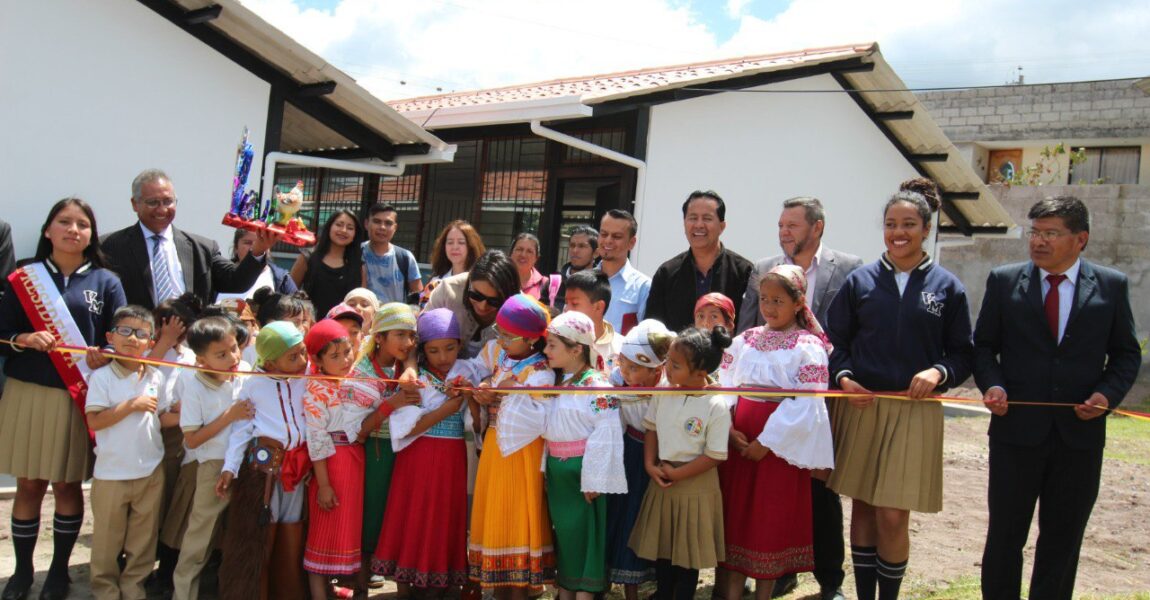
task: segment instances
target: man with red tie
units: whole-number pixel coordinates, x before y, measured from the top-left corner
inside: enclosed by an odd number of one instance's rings
[[[974,376],[993,415],[990,426],[989,525],[982,566],[982,591],[984,599],[1020,598],[1024,547],[1037,503],[1039,532],[1029,592],[1031,598],[1068,599],[1072,598],[1081,542],[1099,488],[1107,409],[1117,407],[1132,386],[1142,360],[1136,335],[1125,274],[1079,258],[1089,240],[1089,212],[1078,198],[1063,196],[1039,201],[1029,210],[1029,262],[1003,266],[991,271],[974,335],[975,351]],[[1011,402],[1048,403],[1052,406],[1020,406]]]

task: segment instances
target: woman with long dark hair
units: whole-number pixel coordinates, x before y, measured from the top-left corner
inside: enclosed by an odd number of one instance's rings
[[[305,291],[314,305],[317,315],[326,315],[331,308],[341,302],[347,293],[363,284],[361,243],[365,240],[364,230],[358,217],[351,211],[344,209],[332,213],[321,231],[316,247],[309,253],[304,251],[297,258],[291,270],[291,278],[301,290]]]
[[[8,357],[4,368],[8,379],[0,404],[0,471],[17,477],[17,491],[12,510],[11,523],[16,569],[3,591],[3,599],[25,599],[33,583],[33,555],[40,527],[41,504],[50,483],[53,489],[56,510],[53,524],[54,554],[40,598],[65,599],[69,588],[68,562],[83,519],[82,481],[91,476],[94,459],[83,410],[86,372],[105,363],[94,347],[105,343],[115,311],[127,303],[118,277],[104,267],[94,213],[89,205],[79,198],[66,198],[53,205],[42,228],[34,261],[13,272],[5,284],[5,293],[0,304],[0,338],[15,345],[0,344],[0,352]],[[51,352],[61,344],[89,348],[86,359],[74,365],[68,355]]]
[[[461,356],[468,358],[476,356],[484,344],[495,337],[492,327],[499,309],[505,300],[520,291],[519,276],[514,265],[502,251],[491,250],[481,255],[469,272],[446,278],[432,293],[425,309],[448,308],[456,315],[461,327],[461,338],[464,344]]]

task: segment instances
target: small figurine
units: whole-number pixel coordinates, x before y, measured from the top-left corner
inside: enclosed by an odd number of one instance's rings
[[[301,219],[296,216],[302,207],[303,201],[303,181],[299,180],[293,188],[287,193],[282,193],[277,190],[275,195],[277,212],[275,223],[281,226],[288,227],[294,222],[300,227],[304,225]]]
[[[299,216],[304,200],[303,181],[297,181],[295,187],[285,194],[274,188],[263,203],[258,199],[256,191],[246,189],[255,150],[249,141],[249,130],[245,127],[237,150],[230,211],[223,217],[223,224],[231,227],[253,231],[265,230],[281,234],[283,243],[299,246],[310,246],[316,244],[316,238]]]

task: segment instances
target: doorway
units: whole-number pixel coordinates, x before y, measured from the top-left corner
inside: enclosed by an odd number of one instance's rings
[[[554,264],[552,268],[556,270],[567,262],[569,241],[572,230],[580,226],[587,226],[597,229],[601,218],[607,211],[620,206],[622,191],[622,182],[619,176],[589,178],[569,178],[559,180],[557,188],[557,213],[550,245],[554,250]]]

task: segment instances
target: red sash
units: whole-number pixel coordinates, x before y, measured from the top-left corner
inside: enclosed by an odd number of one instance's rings
[[[16,270],[7,277],[34,331],[46,331],[66,345],[84,347],[90,345],[83,338],[60,293],[43,263],[35,263]],[[87,415],[85,411],[87,387],[86,378],[89,371],[82,355],[50,352],[49,356],[75,405],[84,419],[87,429]],[[88,428],[89,438],[94,442],[94,433]]]

